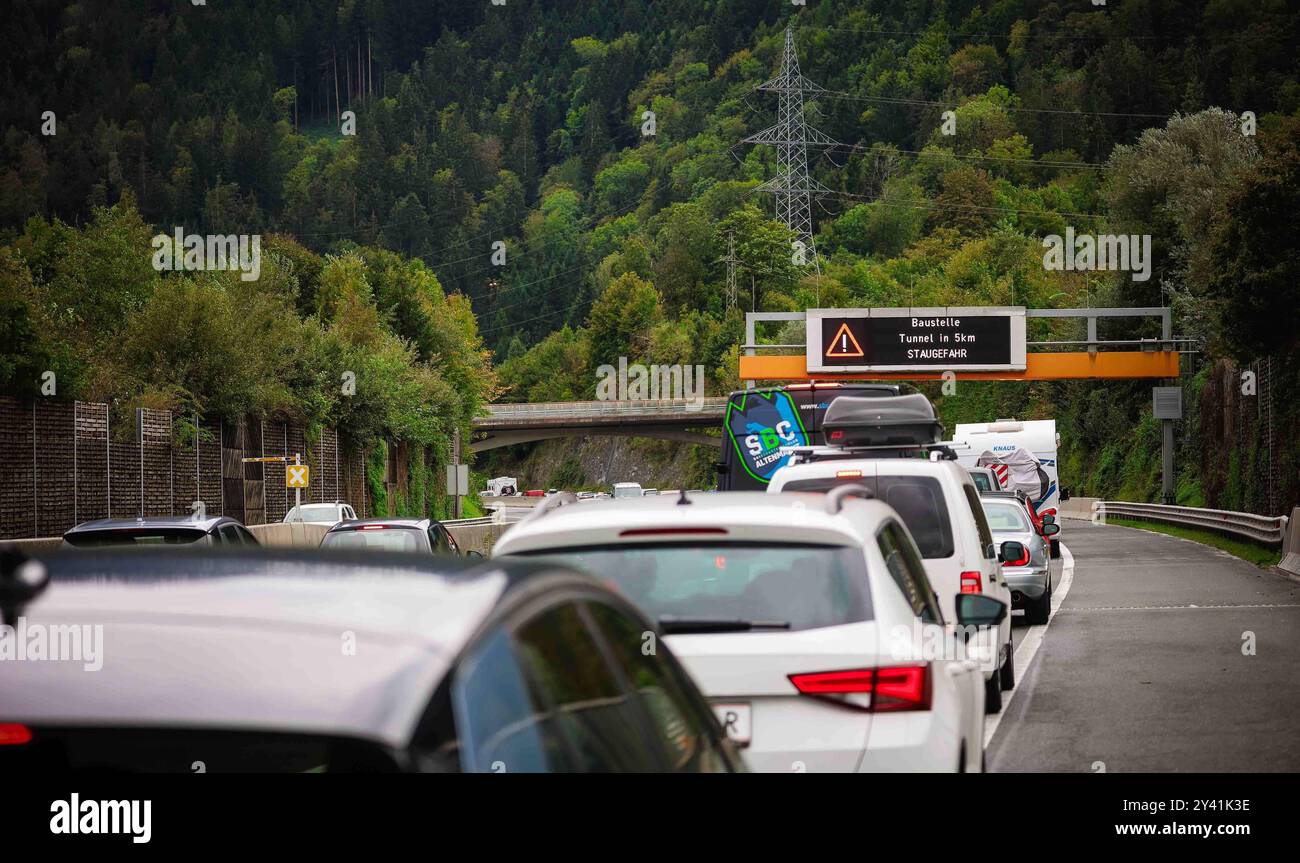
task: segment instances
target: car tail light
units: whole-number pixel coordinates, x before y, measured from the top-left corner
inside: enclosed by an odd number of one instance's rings
[[[960,593],[982,593],[982,577],[980,572],[976,571],[970,571],[961,573],[960,580]]]
[[[0,746],[9,745],[23,745],[29,743],[33,737],[31,730],[27,726],[17,723],[0,723]]]
[[[931,705],[930,668],[927,662],[922,664],[788,675],[790,680],[800,694],[818,697],[831,697],[839,702],[874,712],[928,710]]]
[[[844,430],[833,430],[829,432],[828,439],[831,441],[836,441],[844,439]]]
[[[361,530],[380,530],[387,529],[388,525],[364,525],[359,528]]]
[[[918,665],[881,668],[877,670],[874,711],[879,712],[892,711],[925,710],[930,709],[929,667],[926,663]]]

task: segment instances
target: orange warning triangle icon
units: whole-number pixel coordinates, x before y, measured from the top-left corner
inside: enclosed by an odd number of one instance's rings
[[[826,358],[848,358],[863,357],[864,353],[859,343],[849,329],[845,321],[836,333],[825,353]]]

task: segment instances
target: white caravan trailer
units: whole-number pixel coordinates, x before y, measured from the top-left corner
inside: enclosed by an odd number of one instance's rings
[[[956,424],[953,436],[959,463],[966,467],[974,467],[987,452],[1009,461],[1019,450],[1027,451],[1039,465],[1036,470],[1030,465],[1009,465],[1008,478],[1003,480],[1004,487],[1023,490],[1030,497],[1039,515],[1054,515],[1061,526],[1059,510],[1061,499],[1057,454],[1059,439],[1054,420],[1023,421],[1001,419],[991,423]],[[1052,557],[1058,556],[1061,533],[1051,539]]]

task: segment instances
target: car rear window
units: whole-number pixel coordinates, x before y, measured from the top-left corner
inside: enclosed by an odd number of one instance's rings
[[[68,534],[64,538],[67,543],[75,547],[141,546],[154,545],[187,545],[198,541],[206,535],[205,531],[199,529],[177,528],[132,528],[124,529],[85,531]]]
[[[980,472],[971,472],[970,475],[978,490],[983,491],[990,491],[994,489],[987,474]]]
[[[872,612],[863,551],[839,546],[766,543],[723,543],[695,544],[661,543],[549,550],[526,555],[548,557],[578,567],[613,585],[652,617],[732,619],[767,622],[787,622],[793,631],[871,620]]]
[[[908,476],[881,476],[877,477],[822,477],[790,481],[782,486],[782,491],[824,492],[842,484],[864,484],[871,490],[874,496],[892,506],[902,518],[923,557],[927,559],[950,557],[954,552],[954,543],[948,510],[939,481],[932,477]]]
[[[1027,514],[1018,504],[989,501],[983,501],[983,507],[990,529],[995,532],[1030,531],[1030,526]]]
[[[423,541],[424,532],[416,528],[398,527],[386,527],[379,529],[353,529],[327,532],[322,540],[321,549],[360,549],[394,551],[428,551],[427,543]]]
[[[342,514],[338,506],[331,504],[300,505],[291,508],[285,517],[285,521],[295,521],[299,520],[308,521],[331,521],[338,520]]]

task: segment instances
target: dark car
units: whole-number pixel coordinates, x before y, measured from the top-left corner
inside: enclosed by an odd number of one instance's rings
[[[320,542],[321,549],[346,549],[392,551],[457,555],[462,555],[460,547],[445,526],[432,519],[398,518],[370,518],[342,522],[329,529]],[[464,552],[468,557],[483,557],[477,551]]]
[[[156,545],[167,546],[188,545],[230,547],[259,546],[259,542],[250,531],[236,519],[224,516],[198,519],[194,518],[165,516],[130,519],[101,519],[80,524],[63,533],[63,547],[98,548],[109,546],[137,546]]]
[[[548,562],[458,560],[399,554],[254,549],[240,551],[130,549],[92,555],[57,550],[30,560],[10,549],[0,553],[0,603],[6,616],[23,617],[25,631],[82,632],[74,651],[56,661],[0,663],[0,726],[7,734],[0,752],[0,775],[75,771],[222,772],[725,772],[745,769],[705,701],[647,619],[620,595],[588,576]]]

